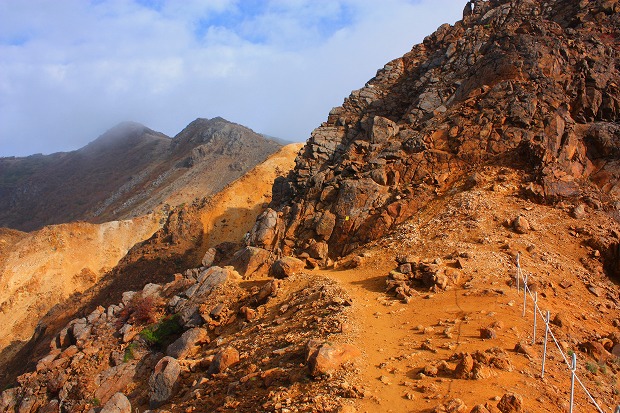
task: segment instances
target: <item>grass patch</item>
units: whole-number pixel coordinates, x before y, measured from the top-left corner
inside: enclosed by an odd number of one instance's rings
[[[179,316],[176,314],[171,316],[165,317],[158,322],[147,327],[140,332],[140,336],[150,345],[154,346],[161,347],[169,341],[171,337],[177,334],[183,330],[179,322]]]
[[[135,358],[135,356],[133,352],[136,347],[137,347],[137,343],[133,342],[132,341],[125,349],[123,357],[123,362],[125,363]]]
[[[597,374],[598,370],[598,365],[595,363],[589,361],[585,363],[586,370],[593,374]]]

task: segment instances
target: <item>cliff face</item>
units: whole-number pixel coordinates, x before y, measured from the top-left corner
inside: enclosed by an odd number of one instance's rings
[[[494,1],[477,1],[466,4],[463,21],[443,26],[402,57],[387,64],[364,87],[352,93],[341,106],[332,109],[326,122],[315,130],[296,161],[296,168],[287,178],[275,181],[273,209],[259,218],[251,241],[254,245],[286,254],[304,254],[321,261],[342,255],[368,240],[377,239],[414,214],[421,206],[458,185],[467,185],[476,180],[475,170],[487,164],[514,166],[525,171],[522,194],[546,203],[569,198],[581,198],[593,206],[618,216],[619,184],[620,104],[619,77],[620,3],[614,0]]]

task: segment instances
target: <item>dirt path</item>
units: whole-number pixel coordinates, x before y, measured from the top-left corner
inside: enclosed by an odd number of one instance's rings
[[[473,293],[469,290],[455,289],[434,294],[423,292],[409,304],[405,304],[384,293],[386,276],[395,264],[384,257],[377,257],[360,268],[349,270],[324,270],[322,274],[339,282],[352,298],[355,317],[359,330],[354,342],[365,355],[359,364],[361,381],[367,395],[356,402],[357,412],[413,412],[430,411],[436,406],[456,398],[466,403],[468,411],[476,405],[488,403],[495,404],[505,392],[531,395],[525,401],[527,407],[540,411],[542,403],[548,404],[554,397],[532,388],[537,364],[512,351],[516,343],[522,340],[529,340],[530,334],[527,321],[521,318],[519,296],[507,286],[498,287],[496,293]],[[449,358],[456,353],[483,351],[497,346],[509,354],[513,367],[512,371],[487,371],[488,378],[481,380],[458,380],[446,374],[431,377],[419,376],[425,366],[446,362],[453,369],[456,363]],[[504,324],[495,340],[480,339],[480,328],[499,320]],[[546,411],[554,411],[552,407],[547,406]]]

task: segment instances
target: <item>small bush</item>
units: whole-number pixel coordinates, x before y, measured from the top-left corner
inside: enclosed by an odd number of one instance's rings
[[[593,374],[596,374],[598,371],[598,367],[596,363],[590,362],[586,362],[586,369]]]
[[[152,296],[144,297],[137,293],[120,312],[116,323],[118,328],[119,327],[128,322],[132,324],[142,325],[151,324],[157,320],[158,314],[158,303]]]
[[[157,323],[147,327],[140,332],[140,335],[148,344],[161,347],[168,341],[170,337],[182,331],[182,327],[179,322],[178,315],[172,315],[164,318]]]

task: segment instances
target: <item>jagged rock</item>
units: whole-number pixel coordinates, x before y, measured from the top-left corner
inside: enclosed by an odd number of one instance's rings
[[[445,403],[436,407],[431,411],[434,413],[459,413],[464,412],[468,409],[464,402],[461,399],[455,398],[449,400]]]
[[[529,345],[526,344],[522,342],[520,342],[515,345],[514,350],[516,352],[524,355],[529,359],[533,359],[536,357],[536,353],[534,349]]]
[[[162,289],[162,285],[151,283],[149,283],[144,286],[142,290],[141,295],[142,298],[151,297],[158,297]]]
[[[18,402],[17,395],[19,388],[12,388],[3,391],[0,396],[0,411],[5,412],[12,411],[9,409],[14,409]]]
[[[480,404],[480,405],[473,406],[475,407],[469,412],[472,413],[490,413],[490,412],[484,405]]]
[[[520,215],[516,218],[515,218],[512,224],[513,228],[516,232],[520,234],[524,234],[528,233],[531,229],[531,227],[529,221],[524,217]]]
[[[176,359],[182,359],[195,353],[199,348],[200,344],[209,342],[209,338],[207,330],[200,328],[193,328],[183,333],[178,339],[168,346],[166,353],[167,355]]]
[[[248,241],[250,245],[270,250],[277,238],[277,233],[278,213],[274,210],[268,207],[257,219],[257,223],[249,234]]]
[[[332,343],[328,343],[316,340],[311,340],[307,343],[306,350],[306,361],[309,371],[312,376],[317,376],[329,374],[333,372],[345,363],[360,356],[361,352],[355,347],[349,344]]]
[[[97,387],[94,396],[103,403],[106,403],[115,393],[124,391],[127,386],[131,383],[136,372],[136,365],[132,362],[128,362],[110,368],[102,372],[94,378],[94,382]]]
[[[131,413],[132,411],[131,405],[129,401],[125,395],[119,392],[113,395],[103,407],[99,413]]]
[[[470,379],[474,366],[474,360],[471,355],[472,354],[466,353],[462,353],[458,355],[458,361],[454,371],[454,377],[458,379]]]
[[[224,283],[233,276],[232,272],[228,269],[222,268],[217,266],[213,266],[201,272],[198,277],[197,283],[190,287],[184,294],[189,298],[206,296],[216,287]]]
[[[578,205],[572,209],[571,214],[572,217],[577,219],[581,219],[585,217],[586,215],[585,205],[584,204],[580,204]]]
[[[519,413],[524,411],[522,398],[520,395],[513,393],[505,393],[502,397],[497,406],[498,409],[503,413]]]
[[[497,335],[496,330],[490,327],[484,327],[480,329],[480,337],[483,339],[493,339],[497,338]]]
[[[270,275],[276,278],[286,278],[294,275],[299,273],[305,269],[305,262],[296,258],[292,257],[283,257],[274,262],[270,270]]]
[[[149,403],[151,408],[157,408],[163,404],[172,396],[180,374],[181,369],[178,361],[174,358],[167,356],[161,359],[157,364],[148,382],[149,388]]]
[[[234,348],[229,346],[219,351],[215,356],[208,370],[208,374],[217,374],[223,372],[231,366],[239,362],[240,358],[239,352]]]
[[[201,261],[201,263],[203,267],[209,267],[213,265],[215,261],[217,254],[217,250],[214,248],[209,248],[205,253]]]
[[[245,279],[246,279],[252,276],[256,276],[267,275],[271,264],[270,260],[271,258],[271,253],[266,249],[248,246],[235,253],[231,261],[231,264],[240,275]]]

